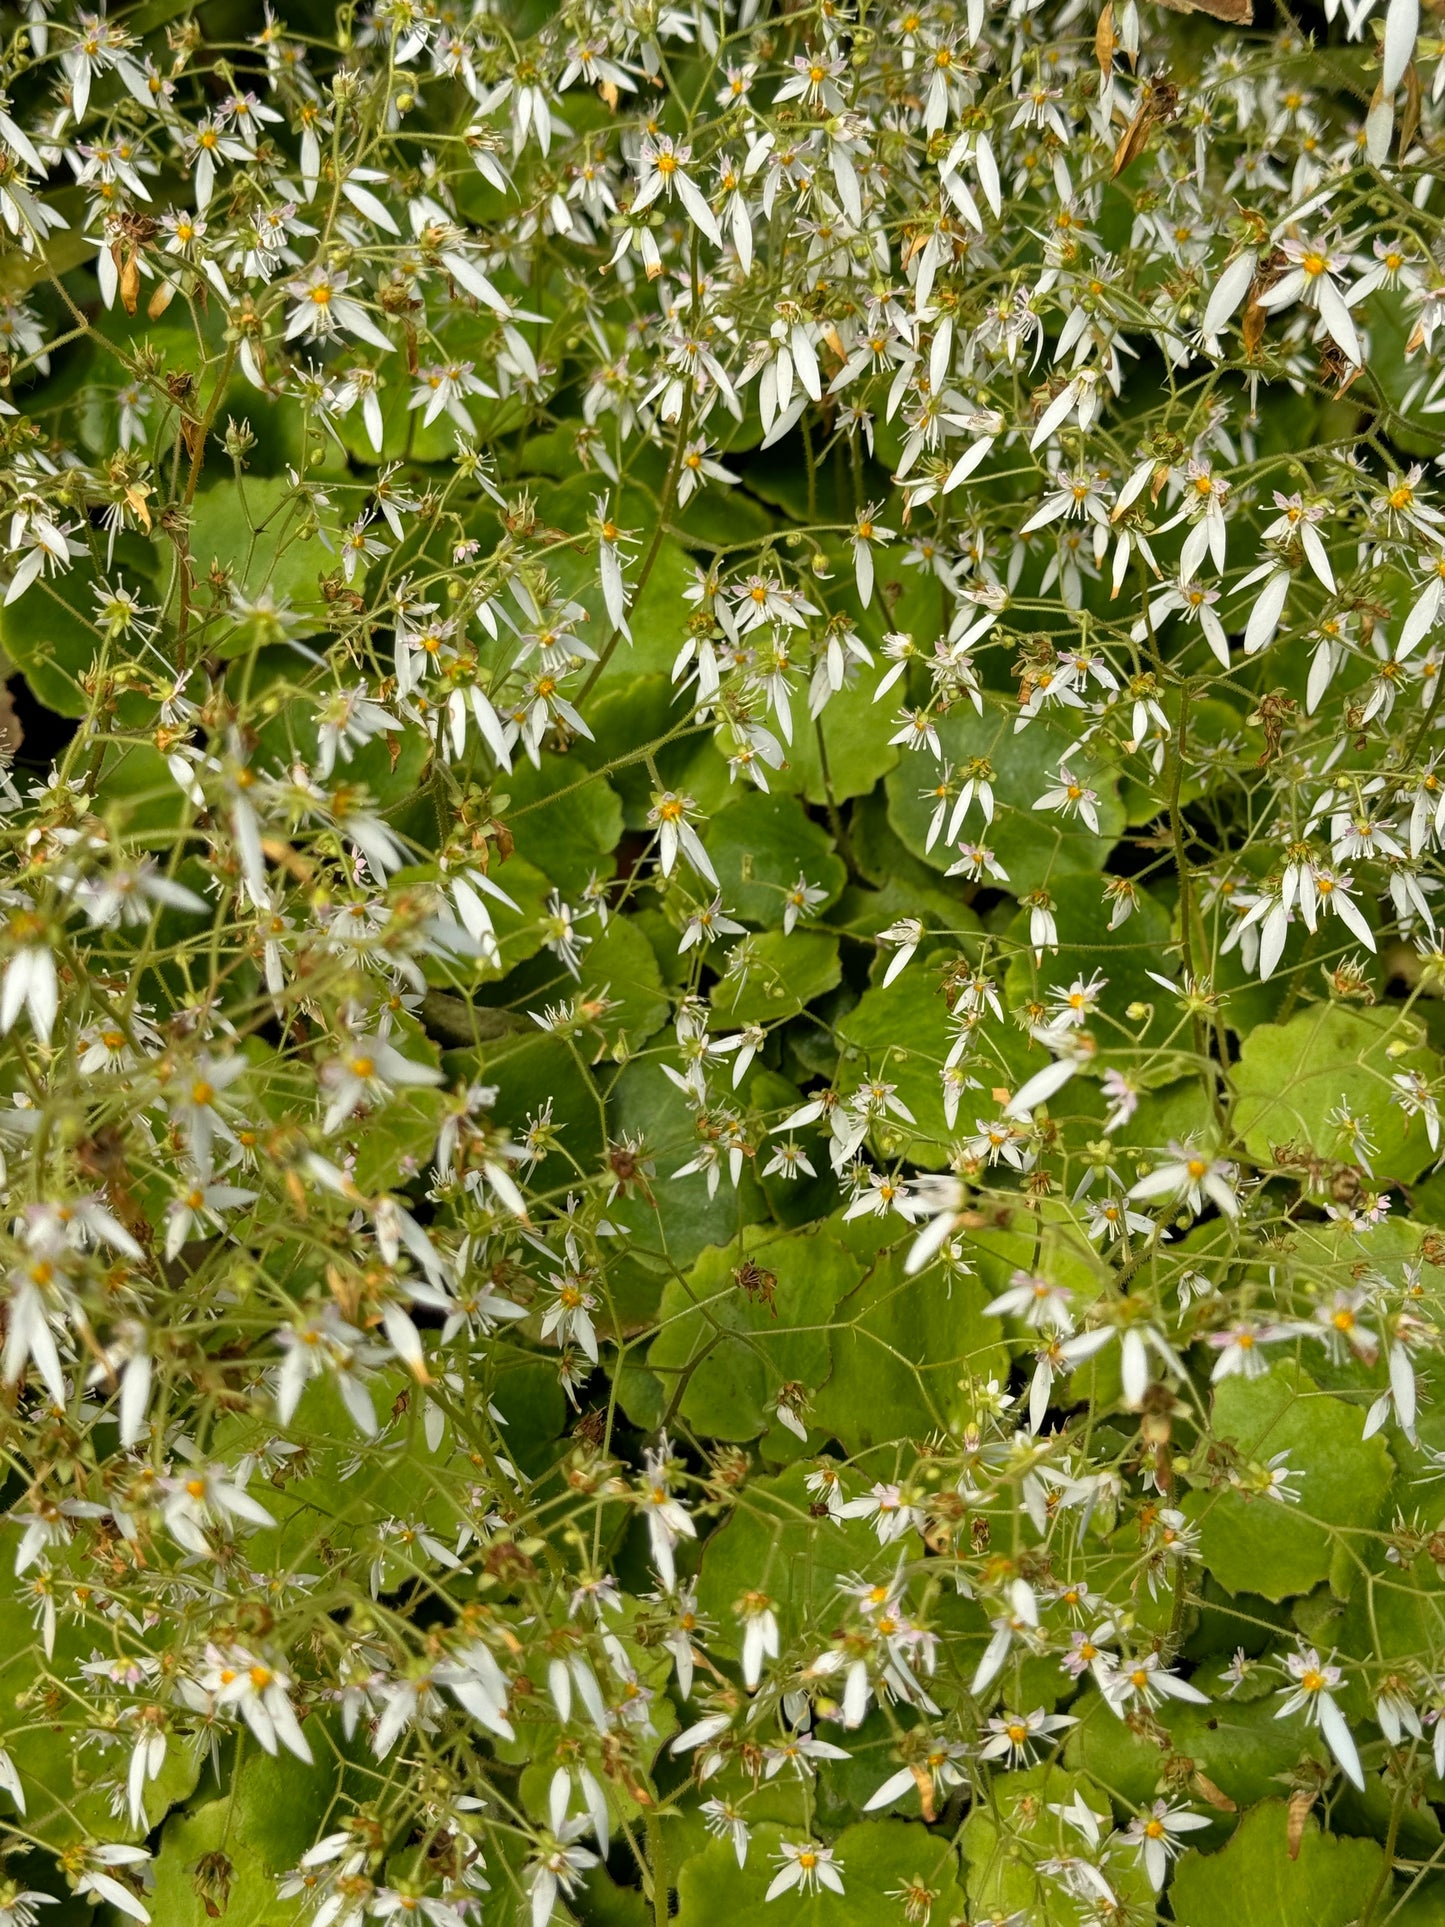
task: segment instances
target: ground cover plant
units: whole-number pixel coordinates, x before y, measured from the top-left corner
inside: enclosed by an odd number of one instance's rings
[[[1130,0],[600,0],[572,5],[141,0],[107,14],[28,0],[0,36],[0,892],[0,1924],[278,1927],[996,1923],[1430,1927],[1445,1921],[1444,910],[1445,260],[1441,16],[1411,0],[1175,12]]]

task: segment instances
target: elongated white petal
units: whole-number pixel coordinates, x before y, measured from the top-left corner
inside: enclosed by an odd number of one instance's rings
[[[1376,88],[1365,119],[1365,147],[1369,160],[1377,167],[1382,169],[1387,165],[1394,126],[1394,99],[1381,85]]]
[[[693,223],[705,237],[716,247],[722,247],[722,234],[708,204],[698,187],[685,175],[679,172],[673,175],[674,184],[687,212]]]
[[[1394,95],[1414,54],[1419,25],[1419,0],[1390,0],[1386,18],[1380,84],[1385,95]]]
[[[1029,444],[1031,451],[1036,451],[1067,418],[1077,402],[1079,393],[1079,382],[1073,381],[1052,401],[1041,417]]]
[[[1336,913],[1358,939],[1373,953],[1376,949],[1376,942],[1370,927],[1359,906],[1342,893],[1336,892],[1330,900]]]
[[[1365,1782],[1357,1750],[1344,1715],[1328,1693],[1320,1692],[1318,1700],[1318,1715],[1321,1732],[1345,1775],[1358,1789],[1363,1790]]]
[[[512,312],[510,305],[485,275],[459,251],[451,250],[441,256],[441,262],[457,285],[502,316],[509,316]]]
[[[865,1804],[864,1811],[873,1811],[890,1804],[909,1791],[914,1789],[917,1783],[910,1767],[904,1767],[889,1777],[877,1790]]]
[[[1445,590],[1445,582],[1438,576],[1434,576],[1412,607],[1402,627],[1398,647],[1398,654],[1403,657],[1413,650],[1435,624]]]
[[[1253,251],[1246,250],[1226,265],[1209,298],[1200,324],[1202,334],[1207,337],[1216,335],[1232,317],[1243,301],[1257,269],[1257,258]]]
[[[1062,1057],[1038,1072],[1023,1085],[1008,1104],[1004,1114],[1010,1118],[1026,1119],[1034,1108],[1059,1091],[1074,1075],[1078,1067],[1078,1060],[1072,1057]]]
[[[353,180],[342,182],[342,192],[355,208],[369,219],[393,235],[399,235],[400,230],[394,218],[384,204],[376,195]]]
[[[1001,180],[996,159],[988,135],[980,133],[975,142],[974,155],[980,186],[996,219],[1000,216],[1002,208]]]
[[[1290,582],[1290,573],[1282,569],[1272,576],[1256,599],[1246,627],[1244,642],[1245,654],[1252,655],[1264,648],[1273,637],[1281,618]]]
[[[1321,276],[1318,299],[1321,318],[1333,340],[1354,364],[1361,366],[1364,362],[1364,353],[1350,312],[1341,294],[1327,276]]]
[[[905,1263],[905,1272],[910,1276],[923,1268],[935,1257],[953,1229],[955,1213],[944,1210],[919,1235],[912,1245]]]
[[[1336,585],[1333,570],[1319,533],[1313,525],[1307,522],[1300,529],[1301,542],[1306,558],[1317,578],[1330,594],[1336,593]]]
[[[1148,1389],[1149,1375],[1147,1349],[1140,1333],[1133,1329],[1124,1331],[1121,1340],[1121,1383],[1126,1405],[1136,1410],[1142,1403]]]
[[[974,198],[966,185],[956,173],[945,171],[941,177],[942,184],[949,197],[967,222],[981,235],[984,231],[984,223]]]
[[[989,1642],[977,1666],[969,1688],[970,1694],[977,1698],[1001,1672],[1007,1660],[1012,1641],[1010,1632],[1006,1628],[995,1633]]]
[[[1415,1423],[1417,1404],[1416,1381],[1412,1363],[1405,1346],[1393,1345],[1389,1354],[1389,1374],[1398,1422],[1408,1432]]]

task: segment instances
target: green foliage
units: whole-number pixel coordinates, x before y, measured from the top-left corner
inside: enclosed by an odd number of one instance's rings
[[[1229,1591],[1258,1593],[1273,1601],[1307,1591],[1329,1578],[1338,1553],[1354,1559],[1387,1514],[1394,1467],[1381,1438],[1361,1439],[1362,1418],[1356,1409],[1321,1392],[1305,1375],[1283,1365],[1259,1379],[1229,1378],[1218,1387],[1213,1398],[1212,1433],[1222,1450],[1235,1450],[1246,1464],[1261,1465],[1282,1452],[1307,1484],[1308,1502],[1286,1508],[1251,1493],[1247,1484],[1196,1498],[1191,1508],[1199,1523],[1202,1555],[1210,1571]]]
[[[1368,1840],[1334,1838],[1321,1834],[1315,1822],[1307,1819],[1296,1850],[1289,1845],[1290,1814],[1285,1801],[1271,1800],[1259,1804],[1242,1823],[1235,1837],[1217,1858],[1190,1858],[1181,1866],[1172,1889],[1176,1921],[1183,1927],[1210,1927],[1224,1914],[1248,1927],[1340,1927],[1357,1920],[1377,1889],[1382,1858],[1379,1846]]]
[[[1258,1025],[1243,1041],[1236,1081],[1236,1124],[1251,1155],[1263,1164],[1338,1157],[1349,1141],[1337,1118],[1340,1111],[1374,1120],[1372,1166],[1382,1175],[1408,1181],[1419,1176],[1434,1160],[1427,1138],[1389,1099],[1392,1077],[1414,1070],[1427,1079],[1439,1075],[1439,1055],[1424,1046],[1419,1026],[1393,1010],[1354,1010],[1319,1004],[1299,1013],[1286,1024]]]

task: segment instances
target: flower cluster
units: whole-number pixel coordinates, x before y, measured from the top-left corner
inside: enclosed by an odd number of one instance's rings
[[[1434,1400],[1445,1315],[1445,920],[1443,50],[1412,0],[1328,2],[1315,37],[1116,1],[576,0],[545,10],[396,0],[337,10],[23,3],[0,47],[0,730],[0,1439],[4,1452],[0,1927],[30,1927],[71,1898],[158,1927],[227,1915],[307,1927],[721,1918],[842,1900],[881,1921],[1142,1919],[1228,1917],[1231,1886],[1268,1849],[1366,1922],[1445,1894],[1433,1808],[1445,1779],[1445,1435]]]

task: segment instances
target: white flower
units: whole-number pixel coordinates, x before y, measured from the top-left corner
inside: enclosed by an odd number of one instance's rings
[[[423,1088],[443,1083],[443,1073],[436,1067],[406,1056],[380,1034],[360,1035],[348,1039],[343,1054],[325,1060],[321,1067],[321,1081],[330,1098],[322,1128],[328,1135],[337,1131],[358,1109],[375,1107],[398,1088]]]
[[[691,155],[691,147],[666,135],[658,134],[644,139],[640,156],[640,185],[633,202],[633,214],[648,208],[662,194],[677,194],[694,226],[717,248],[722,247],[722,234],[705,197],[686,171]]]
[[[1091,1240],[1103,1238],[1111,1243],[1123,1233],[1148,1236],[1153,1230],[1153,1221],[1142,1214],[1128,1210],[1125,1200],[1115,1195],[1089,1200],[1087,1206],[1089,1220],[1088,1235]]]
[[[746,927],[724,913],[721,896],[717,895],[709,903],[693,908],[688,918],[678,952],[683,953],[697,945],[707,945],[723,935],[746,935]]]
[[[58,1896],[33,1890],[8,1887],[0,1890],[0,1927],[37,1927],[40,1920],[39,1907],[50,1904],[58,1904]]]
[[[888,1544],[904,1537],[911,1530],[921,1530],[926,1516],[917,1501],[920,1495],[896,1483],[876,1482],[868,1494],[846,1502],[841,1509],[841,1516],[848,1518],[872,1518],[881,1545]]]
[[[1280,244],[1288,263],[1285,274],[1258,298],[1259,306],[1271,313],[1298,301],[1316,310],[1327,333],[1351,362],[1363,366],[1365,355],[1348,306],[1336,279],[1348,266],[1347,257],[1331,253],[1326,245],[1285,238]]]
[[[1172,613],[1181,612],[1187,621],[1197,623],[1219,664],[1227,670],[1231,664],[1227,634],[1212,606],[1219,601],[1220,592],[1191,577],[1181,575],[1180,579],[1172,584],[1149,604],[1148,618],[1137,623],[1131,631],[1131,640],[1143,642],[1151,628],[1157,629]]]
[[[670,875],[680,853],[686,856],[691,866],[716,887],[718,879],[706,850],[687,817],[697,808],[693,798],[670,791],[654,795],[648,818],[648,824],[658,832],[659,866],[664,876]]]
[[[869,1171],[867,1175],[867,1187],[856,1195],[843,1214],[847,1221],[866,1215],[883,1216],[893,1213],[912,1223],[917,1215],[917,1207],[906,1183],[895,1177]]]
[[[382,1888],[373,1893],[367,1909],[374,1918],[413,1923],[420,1920],[432,1927],[468,1927],[468,1918],[447,1902],[438,1898],[401,1892],[390,1888]]]
[[[1018,1270],[1013,1274],[1008,1289],[991,1300],[985,1308],[985,1315],[1021,1317],[1030,1328],[1070,1333],[1075,1327],[1067,1304],[1072,1295],[1072,1287],[1051,1282],[1041,1276]]]
[[[469,396],[491,397],[496,392],[476,375],[473,362],[462,359],[444,363],[428,364],[421,369],[408,402],[408,410],[423,410],[422,425],[429,425],[444,413],[467,435],[475,433],[475,422],[464,401]]]
[[[1165,1197],[1180,1198],[1196,1215],[1204,1209],[1206,1200],[1230,1217],[1238,1216],[1239,1206],[1236,1189],[1237,1171],[1232,1163],[1205,1155],[1187,1146],[1171,1142],[1168,1158],[1134,1184],[1127,1195],[1134,1201]]]
[[[858,514],[849,536],[854,559],[856,584],[861,603],[865,608],[871,603],[874,581],[872,543],[892,540],[895,531],[878,523],[879,505],[871,502]]]
[[[1006,1760],[1011,1768],[1027,1767],[1035,1763],[1039,1747],[1078,1722],[1075,1717],[1067,1714],[1049,1714],[1039,1708],[1024,1715],[1009,1712],[987,1719],[985,1730],[987,1736],[979,1748],[979,1758],[985,1760]]]
[[[736,485],[739,476],[725,467],[710,454],[708,444],[700,440],[692,440],[685,449],[677,480],[677,499],[679,508],[685,507],[691,496],[709,480],[728,486]]]
[[[1427,1137],[1432,1152],[1438,1151],[1440,1140],[1440,1116],[1438,1099],[1424,1075],[1416,1069],[1393,1074],[1392,1081],[1395,1087],[1394,1101],[1409,1117],[1420,1116],[1424,1119]]]
[[[810,1841],[800,1843],[784,1842],[780,1845],[781,1866],[765,1893],[765,1901],[770,1901],[787,1891],[796,1888],[806,1895],[814,1895],[821,1887],[841,1895],[844,1891],[841,1863],[835,1861],[833,1849]]]
[[[1258,923],[1260,927],[1259,971],[1262,980],[1269,978],[1282,955],[1292,914],[1296,906],[1310,932],[1317,929],[1321,912],[1337,914],[1354,936],[1372,952],[1376,949],[1375,938],[1362,911],[1352,896],[1353,877],[1339,874],[1314,858],[1293,858],[1284,866],[1278,895],[1262,896],[1246,913],[1238,927],[1242,933]]]
[[[1099,822],[1097,810],[1098,792],[1078,782],[1065,766],[1060,765],[1055,786],[1038,798],[1033,806],[1035,810],[1053,810],[1065,816],[1078,816],[1095,835],[1099,834]]]
[[[942,754],[934,715],[925,708],[899,711],[896,733],[888,739],[890,745],[902,745],[909,750],[917,751],[926,747],[937,760]]]
[[[828,893],[826,889],[808,883],[801,871],[796,881],[784,894],[783,930],[785,935],[791,934],[800,920],[810,919],[820,905],[827,901]]]
[[[1221,1353],[1210,1376],[1215,1383],[1234,1375],[1252,1378],[1262,1375],[1269,1369],[1268,1361],[1259,1348],[1262,1344],[1289,1335],[1288,1328],[1263,1325],[1241,1321],[1220,1332],[1209,1334],[1207,1342]]]
[[[591,1817],[584,1815],[569,1820],[543,1843],[534,1860],[529,1863],[529,1889],[532,1927],[545,1927],[552,1917],[559,1896],[566,1900],[577,1889],[582,1875],[598,1864],[598,1855],[573,1843],[592,1826]]]
[[[87,1895],[108,1902],[145,1926],[151,1919],[150,1913],[131,1888],[115,1877],[109,1870],[113,1868],[146,1866],[151,1856],[144,1847],[116,1843],[90,1846],[85,1851],[81,1872],[74,1882],[74,1891],[78,1896]]]
[[[433,1678],[455,1697],[459,1704],[489,1731],[506,1741],[514,1739],[514,1729],[508,1716],[509,1684],[495,1657],[480,1640],[471,1640],[434,1669]]]
[[[221,1214],[255,1201],[258,1192],[226,1184],[196,1182],[187,1186],[167,1207],[168,1220],[165,1244],[166,1259],[173,1261],[202,1225],[224,1233],[225,1221]]]
[[[1057,486],[1047,496],[1019,530],[1025,536],[1062,518],[1084,518],[1103,528],[1110,519],[1104,501],[1101,476],[1080,472],[1072,476],[1056,476]],[[1086,413],[1091,418],[1097,398],[1096,379],[1091,370],[1087,378],[1081,376],[1068,383],[1043,412],[1030,443],[1031,451],[1041,446],[1078,406],[1080,427],[1087,427]]]
[[[711,1798],[701,1803],[700,1810],[708,1832],[715,1837],[730,1840],[740,1869],[746,1864],[750,1835],[749,1824],[731,1800]]]
[[[287,320],[286,339],[327,339],[341,330],[389,353],[392,345],[359,303],[345,293],[351,278],[345,270],[327,268],[318,261],[305,276],[287,284],[295,304]]]
[[[960,842],[957,846],[959,853],[958,859],[945,872],[946,876],[964,875],[973,880],[982,880],[985,876],[1004,883],[1009,880],[1008,873],[988,846]]]
[[[202,1691],[213,1698],[218,1708],[237,1709],[264,1751],[275,1756],[279,1745],[309,1765],[313,1757],[289,1699],[289,1677],[241,1647],[207,1646],[207,1666],[198,1679]]]
[[[625,615],[630,597],[625,579],[623,545],[635,539],[613,521],[608,506],[608,499],[605,495],[594,498],[600,577],[606,609],[613,628],[630,642],[632,638]]]
[[[1170,1862],[1182,1849],[1181,1835],[1208,1827],[1210,1820],[1185,1808],[1173,1806],[1159,1798],[1146,1812],[1134,1815],[1124,1836],[1142,1862],[1155,1892],[1163,1890]]]
[[[967,1772],[961,1763],[967,1758],[967,1749],[960,1743],[940,1739],[935,1742],[911,1764],[905,1766],[884,1781],[864,1805],[864,1812],[876,1811],[891,1804],[908,1793],[919,1791],[926,1782],[931,1785],[934,1801],[967,1782]]]
[[[1406,1733],[1417,1739],[1423,1738],[1423,1727],[1420,1715],[1410,1697],[1396,1677],[1384,1685],[1375,1700],[1376,1717],[1389,1744],[1395,1747],[1400,1746]]]
[[[1104,1122],[1103,1129],[1107,1136],[1127,1124],[1137,1110],[1141,1093],[1124,1072],[1115,1067],[1107,1067],[1100,1081],[1103,1092],[1110,1102],[1111,1109]]]
[[[756,1688],[761,1678],[764,1660],[779,1656],[779,1631],[772,1600],[764,1593],[755,1591],[744,1595],[737,1608],[743,1631],[742,1664],[744,1682],[751,1691]]]
[[[657,1450],[647,1450],[644,1455],[645,1470],[639,1502],[649,1530],[653,1560],[664,1587],[670,1591],[677,1582],[672,1550],[680,1537],[696,1538],[696,1528],[685,1508],[668,1490],[673,1462],[670,1447],[665,1437]]]
[[[1167,1698],[1207,1705],[1210,1696],[1164,1668],[1158,1653],[1150,1653],[1141,1658],[1108,1670],[1101,1678],[1101,1687],[1105,1698],[1113,1711],[1121,1718],[1136,1707],[1151,1709]]]
[[[915,917],[904,917],[878,932],[878,942],[895,946],[894,954],[890,960],[882,980],[883,987],[892,983],[901,973],[915,953],[925,933],[923,921]]]
[[[1275,1714],[1278,1719],[1302,1709],[1311,1723],[1317,1723],[1331,1751],[1348,1779],[1363,1792],[1365,1783],[1359,1756],[1348,1726],[1332,1694],[1341,1681],[1340,1667],[1322,1662],[1316,1649],[1310,1648],[1286,1656],[1286,1666],[1295,1684]]]
[[[1329,594],[1335,594],[1336,586],[1332,565],[1317,527],[1329,514],[1329,504],[1323,501],[1306,502],[1298,492],[1287,496],[1275,490],[1272,497],[1279,514],[1262,532],[1264,541],[1298,541],[1311,570]]]
[[[591,1316],[598,1302],[586,1288],[581,1276],[569,1273],[553,1279],[554,1295],[544,1308],[541,1329],[543,1338],[554,1338],[560,1347],[576,1343],[594,1365],[598,1362],[599,1354],[595,1329]]]
[[[6,965],[0,996],[0,1034],[9,1033],[23,1009],[27,1011],[35,1033],[42,1043],[49,1043],[59,1006],[59,987],[54,956],[48,944],[39,939],[38,929],[33,936],[27,928],[21,932],[21,942]],[[12,919],[12,935],[18,923],[29,926],[33,918]]]

